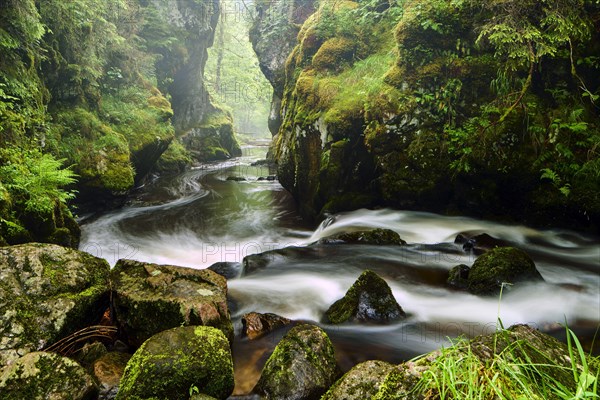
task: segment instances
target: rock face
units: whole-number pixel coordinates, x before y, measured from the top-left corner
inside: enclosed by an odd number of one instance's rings
[[[136,352],[128,363],[116,399],[121,400],[132,399],[167,398],[173,400],[188,400],[191,386],[197,387],[199,392],[220,399],[225,399],[233,392],[234,384],[232,359],[228,341],[221,331],[212,327],[198,326],[176,328],[162,332],[150,338]]]
[[[9,364],[19,357],[29,352],[42,349],[64,337],[98,321],[109,304],[109,266],[106,261],[75,250],[54,245],[33,243],[24,245],[0,248],[0,313],[2,320],[0,327],[0,365]]]
[[[99,400],[111,400],[115,398],[119,388],[120,382],[127,364],[131,357],[131,355],[127,353],[115,352],[110,352],[101,357],[94,362],[92,366],[93,375],[99,384]]]
[[[227,291],[227,283],[224,277],[210,270],[198,270],[174,266],[150,264],[129,260],[120,260],[111,272],[111,279],[114,292],[113,298],[117,320],[132,346],[137,347],[153,335],[164,330],[184,325],[204,325],[213,326],[221,330],[229,340],[233,340],[233,328],[231,323],[226,299]]]
[[[502,215],[543,224],[553,224],[570,218],[586,225],[600,222],[600,203],[594,195],[600,184],[597,176],[587,175],[598,167],[598,160],[578,159],[583,177],[571,176],[572,190],[578,193],[567,201],[547,179],[540,180],[540,164],[557,171],[554,155],[560,153],[558,140],[545,159],[541,159],[539,148],[530,141],[532,125],[524,122],[528,118],[544,137],[553,137],[544,116],[556,113],[565,117],[573,110],[569,105],[579,94],[570,89],[563,99],[531,89],[523,103],[540,105],[530,116],[525,109],[513,109],[500,124],[498,115],[489,113],[489,106],[498,102],[499,94],[488,85],[505,68],[504,59],[493,56],[502,49],[488,42],[482,47],[476,33],[502,7],[485,2],[465,3],[455,7],[420,0],[408,3],[350,1],[318,2],[317,10],[302,23],[296,41],[287,58],[278,52],[289,49],[289,40],[295,31],[274,15],[285,15],[298,2],[288,1],[283,12],[274,6],[280,2],[258,2],[259,17],[254,29],[253,42],[264,73],[274,83],[275,93],[271,120],[273,129],[279,127],[273,140],[272,155],[278,166],[279,181],[297,200],[304,215],[315,217],[327,213],[380,205],[398,208],[460,212],[480,216]],[[598,9],[582,11],[582,21],[595,35],[579,39],[582,52],[592,51],[599,37],[594,22],[598,17]],[[543,71],[535,80],[543,87],[550,88],[573,79],[566,68]],[[593,109],[586,109],[585,124],[596,128],[600,123]],[[558,64],[569,64],[567,44],[564,53],[549,57]],[[523,67],[510,78],[527,75],[527,69]],[[539,14],[533,11],[528,15],[539,23]],[[431,21],[445,29],[430,29]],[[514,84],[511,90],[521,91],[521,84]],[[598,86],[597,74],[589,80]],[[495,141],[488,141],[490,128]]]
[[[294,328],[287,333],[276,347],[273,353],[267,361],[254,391],[265,398],[278,399],[297,400],[304,399],[318,399],[333,383],[338,375],[338,369],[334,355],[334,348],[325,332],[316,326],[308,325],[301,325]]]
[[[326,317],[329,322],[336,324],[347,322],[358,322],[387,323],[402,318],[406,316],[400,305],[396,302],[391,290],[385,281],[375,273],[366,269],[351,287],[343,298],[335,302],[326,312]]]
[[[332,236],[319,240],[319,243],[326,244],[342,243],[357,244],[384,245],[404,245],[406,243],[397,232],[389,229],[373,229],[373,230],[344,233]]]
[[[519,249],[510,247],[496,248],[491,250],[477,258],[473,265],[470,269],[468,275],[468,290],[473,294],[493,295],[498,294],[503,283],[516,283],[526,281],[543,281],[543,278],[537,270],[533,261],[525,252]]]
[[[389,363],[381,361],[368,361],[357,365],[349,371],[333,385],[320,400],[338,400],[342,399],[349,400],[358,400],[371,399],[379,390],[384,377],[396,367]]]
[[[32,352],[17,360],[0,373],[0,399],[5,400],[27,399],[36,400],[48,399],[59,400],[90,400],[95,399],[99,391],[93,380],[79,364],[72,360],[52,353],[38,352]]]
[[[172,97],[173,123],[176,133],[195,159],[202,161],[222,159],[241,155],[241,151],[234,134],[232,116],[213,102],[204,81],[204,70],[208,55],[207,49],[213,45],[214,35],[220,15],[220,0],[203,1],[151,2],[147,5],[162,21],[162,29],[177,40],[173,47],[158,48],[164,58],[158,64],[159,74],[172,78],[167,90]]]
[[[293,0],[289,1],[261,2],[255,2],[257,16],[250,30],[250,40],[258,57],[261,70],[274,89],[269,118],[269,129],[274,136],[277,132],[281,124],[281,100],[283,96],[285,80],[285,63],[296,43],[299,27],[314,10],[314,0]]]
[[[284,317],[271,313],[259,314],[261,313],[252,312],[242,316],[243,332],[250,340],[253,340],[263,336],[279,328],[291,323],[292,321]]]

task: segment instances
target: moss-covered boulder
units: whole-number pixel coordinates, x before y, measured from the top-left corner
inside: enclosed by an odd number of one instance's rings
[[[131,260],[119,260],[111,273],[111,280],[116,319],[131,345],[138,348],[146,339],[155,334],[168,329],[184,325],[202,325],[213,326],[221,330],[230,341],[233,339],[233,329],[227,304],[227,283],[224,277],[210,270],[202,270],[166,265],[149,264]]]
[[[379,228],[374,230],[359,231],[343,233],[327,237],[319,240],[319,243],[324,244],[346,243],[353,244],[387,245],[404,245],[406,243],[397,232],[389,229],[383,229]]]
[[[0,313],[2,320],[0,327],[0,365],[9,364],[17,358],[29,352],[42,349],[64,337],[82,328],[98,322],[109,304],[109,266],[106,261],[72,249],[50,244],[31,243],[22,245],[0,248]]]
[[[276,399],[298,400],[303,399],[318,399],[334,382],[338,375],[338,369],[335,358],[333,345],[325,332],[316,326],[310,325],[300,325],[290,330],[279,343],[265,364],[260,378],[254,389],[256,393],[267,398]]]
[[[361,400],[368,399],[377,394],[386,375],[396,367],[389,363],[381,361],[367,361],[355,366],[334,384],[320,400]]]
[[[468,266],[464,264],[460,264],[452,268],[449,272],[447,281],[448,285],[449,285],[458,289],[468,289],[468,278],[470,270]]]
[[[260,314],[262,313],[251,312],[242,316],[242,324],[243,326],[242,333],[251,340],[259,338],[275,330],[291,323],[291,320],[281,316],[272,313],[268,313]]]
[[[456,398],[470,398],[468,390],[476,387],[483,394],[484,398],[553,398],[552,385],[561,385],[572,393],[576,392],[577,384],[571,362],[571,356],[566,345],[549,336],[526,325],[516,325],[495,334],[479,336],[469,341],[460,341],[448,348],[427,354],[416,360],[400,364],[382,377],[378,392],[370,398],[376,400],[395,400],[431,398],[441,397],[440,385],[445,384],[446,391],[450,386],[457,390]],[[592,377],[596,375],[599,367],[597,360],[587,356],[588,372]],[[582,360],[576,359],[578,366],[575,374],[579,377],[582,370]],[[370,379],[364,384],[371,385]],[[488,383],[492,381],[496,383],[492,386]]]
[[[11,400],[24,399],[31,400],[43,400],[47,399],[58,400],[90,400],[95,399],[98,393],[98,388],[93,380],[81,366],[72,360],[52,353],[38,352],[32,352],[20,358],[3,370],[0,375],[0,400]]]
[[[116,398],[120,400],[153,399],[185,400],[189,398],[190,388],[195,386],[202,393],[224,400],[233,393],[234,384],[232,359],[228,341],[221,331],[213,327],[197,326],[175,328],[162,332],[148,339],[136,352],[128,363]]]
[[[131,357],[131,355],[127,353],[117,352],[108,352],[94,362],[91,369],[94,377],[99,385],[99,400],[110,400],[115,398],[117,394],[121,379],[124,373],[125,368]]]
[[[498,294],[503,283],[509,283],[513,284],[525,281],[543,281],[543,278],[536,268],[535,264],[528,254],[522,250],[512,247],[494,248],[479,257],[478,257],[469,271],[468,276],[468,290],[473,294],[492,295]]]
[[[359,322],[386,323],[406,317],[405,313],[394,297],[390,288],[386,282],[374,272],[369,270],[365,270],[350,288],[342,299],[337,300],[326,312],[326,317],[329,323],[338,324],[348,322]]]

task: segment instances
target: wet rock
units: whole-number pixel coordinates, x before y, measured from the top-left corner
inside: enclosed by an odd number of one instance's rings
[[[336,400],[340,399],[351,400],[359,400],[368,399],[377,394],[387,374],[393,370],[395,366],[389,363],[381,361],[367,361],[355,366],[333,385],[320,400]]]
[[[116,319],[132,346],[137,348],[147,339],[158,332],[184,325],[201,325],[214,326],[222,331],[230,341],[233,337],[233,329],[227,304],[227,283],[224,277],[210,270],[199,270],[174,266],[150,264],[131,260],[119,260],[111,273]]]
[[[49,244],[31,244],[0,248],[0,314],[2,318],[0,325],[0,365],[6,365],[29,352],[40,350],[78,330],[98,322],[109,302],[109,266],[106,261],[72,249]]]
[[[397,232],[389,229],[372,229],[374,230],[350,232],[339,234],[320,239],[318,243],[323,244],[330,244],[341,243],[358,244],[381,245],[405,245],[406,243]]]
[[[253,340],[263,336],[279,328],[291,323],[292,321],[284,317],[271,313],[259,314],[261,313],[252,312],[242,316],[243,332],[250,340]]]
[[[206,268],[220,275],[225,277],[227,280],[232,279],[238,278],[242,269],[242,264],[235,262],[218,262]]]
[[[31,400],[38,399],[67,400],[87,400],[96,399],[98,388],[91,377],[87,373],[84,368],[71,359],[53,353],[37,352],[32,352],[14,361],[0,373],[0,399],[24,399]]]
[[[447,282],[449,285],[459,289],[468,289],[468,278],[470,269],[466,264],[461,264],[454,267],[450,270]]]
[[[230,176],[226,178],[227,181],[231,181],[242,182],[247,180],[246,178],[237,176]]]
[[[275,181],[277,180],[277,176],[275,175],[268,175],[270,176],[263,177],[259,177],[258,180],[259,181]]]
[[[260,378],[253,391],[267,398],[276,399],[298,400],[303,399],[318,399],[334,382],[338,375],[338,369],[335,358],[333,345],[325,332],[316,326],[304,324],[293,328],[285,335],[265,364]]]
[[[456,244],[461,244],[464,251],[472,251],[474,254],[479,255],[490,249],[497,247],[506,247],[511,246],[509,242],[496,238],[486,233],[474,233],[464,232],[457,235],[454,242]]]
[[[103,343],[99,342],[93,342],[91,343],[86,343],[76,355],[74,358],[78,362],[83,366],[87,368],[89,366],[93,365],[94,362],[103,356],[108,352],[106,347]]]
[[[130,354],[118,352],[111,352],[106,354],[94,362],[92,368],[93,374],[99,385],[99,400],[111,400],[116,397],[120,383],[122,377],[126,366],[131,357]]]
[[[128,363],[116,398],[120,400],[139,398],[167,398],[171,400],[188,400],[190,387],[196,387],[199,393],[208,395],[220,399],[226,399],[234,390],[233,364],[228,340],[221,331],[212,327],[200,326],[189,326],[176,328],[159,333],[146,341],[136,352]]]
[[[511,247],[503,247],[490,250],[476,259],[468,274],[468,289],[472,294],[489,295],[494,295],[498,294],[503,283],[509,283],[513,284],[525,281],[543,281],[542,277],[536,268],[535,264],[531,258],[523,251],[519,249]]]
[[[386,282],[374,272],[366,269],[351,287],[343,298],[337,301],[327,310],[326,315],[328,321],[334,324],[338,324],[346,322],[361,322],[386,323],[406,317],[405,313],[394,297],[390,288]]]

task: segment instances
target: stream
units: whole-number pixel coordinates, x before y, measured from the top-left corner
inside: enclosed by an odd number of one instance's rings
[[[380,359],[398,363],[448,344],[448,339],[463,334],[469,337],[495,332],[498,316],[506,327],[515,323],[528,323],[559,338],[564,335],[565,322],[586,340],[592,339],[600,322],[600,238],[561,229],[543,230],[460,217],[447,217],[428,213],[385,209],[352,211],[331,216],[316,227],[302,221],[296,211],[294,201],[276,180],[258,179],[275,175],[267,166],[252,164],[265,157],[267,142],[245,147],[243,157],[223,162],[208,163],[175,176],[157,178],[135,192],[127,206],[89,219],[83,224],[80,249],[105,259],[113,266],[119,258],[131,258],[148,262],[204,268],[221,261],[240,262],[248,255],[266,252],[255,267],[247,269],[242,277],[228,281],[231,313],[237,334],[241,328],[241,316],[250,311],[275,313],[295,320],[320,321],[326,309],[344,294],[364,269],[371,269],[386,279],[399,303],[409,316],[406,320],[387,326],[352,325],[330,326],[320,323],[333,341],[339,363],[344,371],[367,359]],[[480,297],[449,289],[445,283],[448,270],[458,264],[472,265],[475,257],[453,241],[462,232],[489,234],[528,251],[545,281],[506,288],[501,299]],[[236,381],[235,395],[248,393],[258,378],[263,365],[285,330],[281,330],[254,341],[236,335],[233,347]],[[387,228],[398,232],[408,246],[332,245],[309,245],[322,238],[341,232],[366,228]]]

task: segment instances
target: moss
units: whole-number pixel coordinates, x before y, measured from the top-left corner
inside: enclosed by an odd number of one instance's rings
[[[19,223],[3,219],[0,219],[0,232],[2,236],[8,244],[13,245],[25,243],[29,242],[33,239],[29,231]]]
[[[167,150],[162,154],[157,163],[156,168],[159,172],[175,173],[184,171],[192,163],[192,159],[190,153],[183,145],[180,140],[177,139],[172,141]]]
[[[324,42],[312,59],[312,66],[319,71],[336,71],[338,72],[352,63],[356,51],[355,42],[346,38],[335,37]]]
[[[471,293],[479,294],[496,295],[500,290],[502,283],[516,283],[529,280],[534,281],[542,281],[543,279],[537,270],[533,261],[525,252],[519,249],[510,247],[502,247],[493,249],[478,257],[471,268],[468,275],[468,288]]]
[[[337,301],[327,310],[326,315],[328,321],[334,324],[356,321],[383,323],[389,322],[396,319],[406,317],[405,313],[396,301],[387,283],[375,273],[369,270],[365,270],[347,292],[343,298]]]
[[[196,386],[202,393],[221,399],[227,398],[233,390],[233,365],[228,342],[223,333],[213,327],[183,327],[162,332],[152,337],[139,348],[127,364],[116,399],[145,398],[151,397],[187,400],[189,396],[189,387]]]

